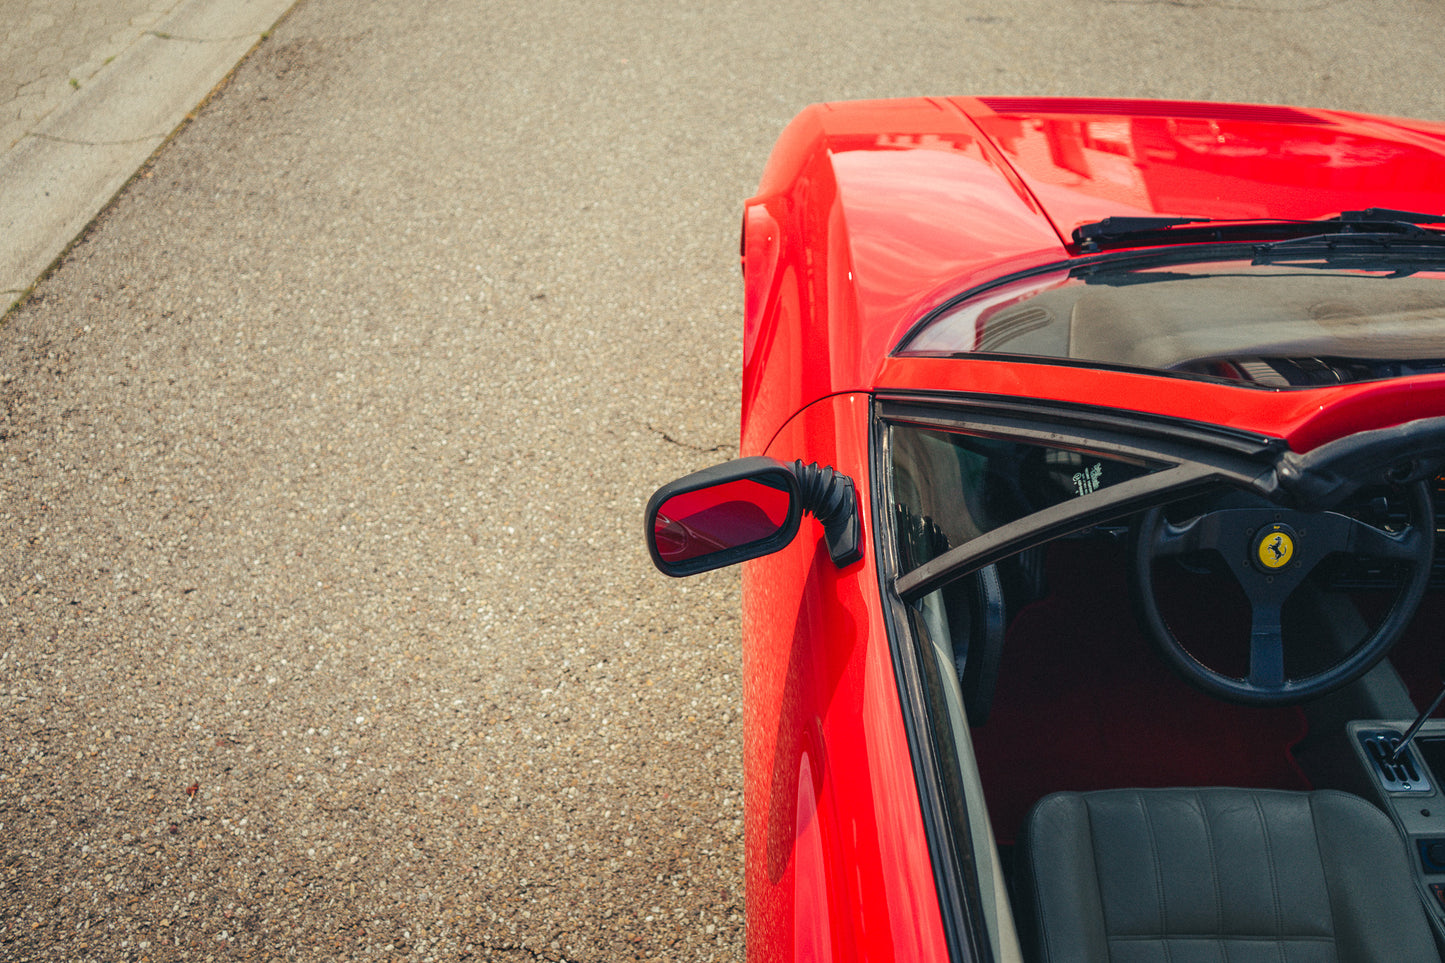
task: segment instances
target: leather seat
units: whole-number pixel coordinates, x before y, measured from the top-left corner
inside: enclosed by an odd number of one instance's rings
[[[1015,905],[1027,959],[1040,963],[1105,960],[1114,963],[1254,963],[1325,963],[1438,961],[1440,957],[1399,833],[1384,814],[1360,798],[1343,793],[1204,788],[1123,790],[1053,794],[1032,809],[1021,835]]]

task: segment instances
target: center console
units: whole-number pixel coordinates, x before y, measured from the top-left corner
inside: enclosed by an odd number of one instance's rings
[[[1396,759],[1391,758],[1403,735],[1414,720],[1356,720],[1347,724],[1348,739],[1366,773],[1377,802],[1395,824],[1406,842],[1418,883],[1427,899],[1437,930],[1445,925],[1445,782],[1445,719],[1426,721],[1410,746]]]

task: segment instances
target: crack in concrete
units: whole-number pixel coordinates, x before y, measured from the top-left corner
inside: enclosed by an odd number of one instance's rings
[[[135,144],[142,144],[162,138],[164,134],[153,133],[130,139],[111,141],[87,140],[60,137],[55,135],[37,132],[33,132],[28,136],[48,141],[76,146],[91,147],[125,146]]]
[[[664,441],[689,450],[702,453],[714,453],[735,448],[737,446],[726,444],[721,444],[710,447],[705,447],[678,440],[663,430],[649,424],[646,424],[647,429],[661,436]]]
[[[157,30],[148,30],[145,34],[164,40],[192,43],[228,43],[265,36],[264,32],[259,34],[254,32],[225,37],[199,37],[183,36]]]

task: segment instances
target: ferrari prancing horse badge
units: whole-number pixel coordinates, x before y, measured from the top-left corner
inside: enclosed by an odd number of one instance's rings
[[[1267,571],[1275,571],[1283,568],[1291,562],[1295,554],[1296,536],[1288,526],[1281,524],[1274,524],[1262,529],[1255,541],[1255,558],[1259,565]]]

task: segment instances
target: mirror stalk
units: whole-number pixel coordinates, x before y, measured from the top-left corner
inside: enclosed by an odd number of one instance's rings
[[[816,462],[805,465],[799,459],[792,463],[792,470],[799,483],[799,496],[803,510],[812,514],[822,525],[831,560],[841,569],[861,559],[862,553],[860,542],[856,492],[852,479],[830,467],[820,467]]]

